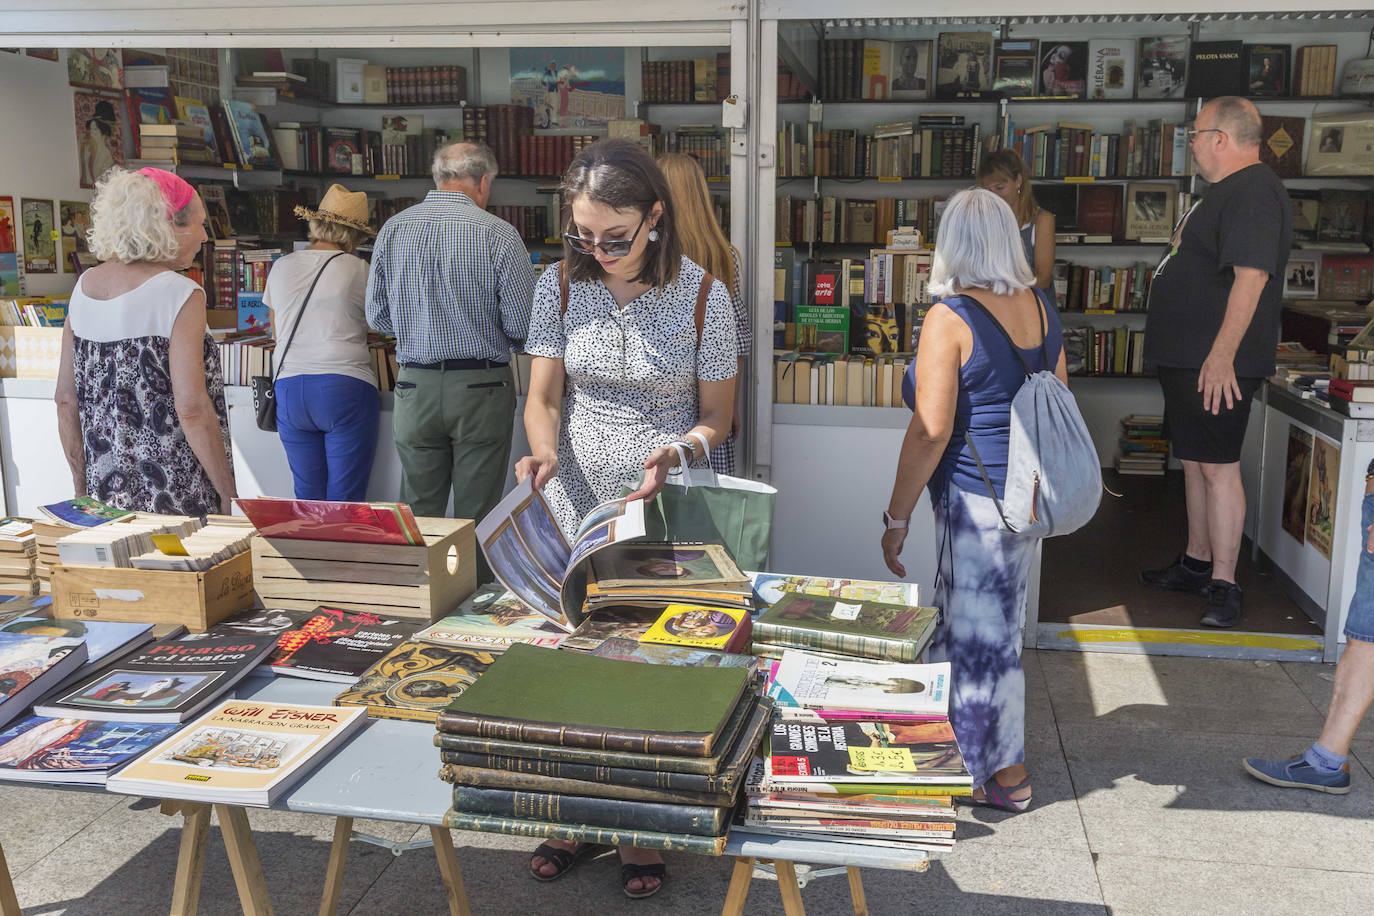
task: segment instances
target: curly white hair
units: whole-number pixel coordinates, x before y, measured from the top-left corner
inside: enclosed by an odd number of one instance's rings
[[[166,211],[166,202],[156,182],[144,175],[114,166],[97,182],[91,206],[91,227],[88,233],[88,243],[93,254],[102,261],[113,260],[128,263],[141,261],[168,262],[176,257],[179,247],[175,231],[189,216],[190,206],[169,217]]]

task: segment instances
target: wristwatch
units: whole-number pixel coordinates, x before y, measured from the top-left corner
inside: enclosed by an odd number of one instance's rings
[[[909,525],[909,519],[898,519],[891,516],[887,510],[883,510],[882,515],[883,524],[886,530],[899,529],[907,529]]]

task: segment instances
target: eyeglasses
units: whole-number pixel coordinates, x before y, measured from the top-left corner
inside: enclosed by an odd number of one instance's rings
[[[579,237],[571,232],[571,225],[563,234],[564,238],[574,250],[580,253],[592,255],[597,248],[607,255],[613,257],[623,257],[629,254],[636,239],[644,224],[646,216],[642,216],[639,224],[630,238],[601,241]]]
[[[1224,129],[1218,129],[1213,128],[1209,129],[1189,129],[1186,131],[1187,141],[1190,143],[1194,142],[1199,134],[1214,132],[1219,133],[1225,133]]]

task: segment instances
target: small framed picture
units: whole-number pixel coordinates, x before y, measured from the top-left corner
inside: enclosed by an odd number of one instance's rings
[[[1284,298],[1314,298],[1318,297],[1319,262],[1317,256],[1295,255],[1290,257],[1285,271]]]

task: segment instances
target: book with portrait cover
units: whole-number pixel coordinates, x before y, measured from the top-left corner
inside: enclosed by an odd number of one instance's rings
[[[1087,92],[1088,69],[1088,43],[1084,41],[1064,41],[1041,39],[1039,48],[1040,58],[1038,66],[1039,86],[1039,95],[1047,97],[1072,98],[1083,98]]]
[[[832,723],[822,726],[773,720],[765,764],[764,785],[773,788],[796,783],[841,782],[848,784],[942,784],[965,787],[973,781],[965,766],[952,727],[948,721],[903,724],[883,722],[856,722]]]
[[[405,642],[375,663],[350,687],[334,698],[335,706],[364,706],[371,717],[430,722],[452,701],[463,694],[492,664],[498,656],[491,652],[474,649]]]
[[[104,721],[132,721],[148,723],[174,723],[186,720],[222,695],[274,649],[276,636],[210,633],[189,634],[178,639],[163,639],[93,674],[34,707],[35,714],[55,718],[81,718]]]
[[[670,604],[640,639],[644,642],[689,647],[720,649],[730,653],[746,650],[752,627],[752,618],[747,610],[718,608],[686,604]]]
[[[31,716],[18,721],[0,734],[0,776],[7,780],[103,786],[111,773],[178,729],[177,724],[145,724]]]
[[[28,705],[61,682],[86,661],[87,651],[83,640],[64,636],[32,636],[16,634],[0,634],[0,727],[20,715]]]
[[[887,713],[941,720],[948,715],[950,667],[948,662],[933,664],[901,664],[824,658],[800,651],[787,650],[778,666],[769,692],[776,689],[798,706],[810,709]]]
[[[935,609],[866,601],[849,601],[816,595],[787,594],[755,622],[755,641],[790,648],[813,648],[865,657],[913,663],[930,641],[938,613]]]
[[[1289,61],[1291,53],[1291,44],[1245,44],[1245,62],[1247,77],[1247,94],[1255,96],[1286,96],[1290,94],[1289,69]]]

